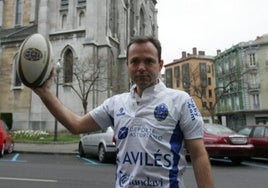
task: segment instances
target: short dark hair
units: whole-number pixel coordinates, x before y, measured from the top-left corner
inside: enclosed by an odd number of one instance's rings
[[[127,47],[127,59],[128,57],[129,49],[131,45],[136,43],[137,44],[141,44],[149,42],[151,42],[156,48],[157,49],[159,62],[161,61],[161,57],[162,49],[161,44],[159,40],[151,36],[137,36],[131,40]]]

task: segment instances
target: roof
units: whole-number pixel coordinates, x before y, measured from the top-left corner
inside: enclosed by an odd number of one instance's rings
[[[29,25],[27,26],[17,27],[5,29],[0,29],[0,35],[1,45],[12,43],[22,42],[25,38],[32,34],[37,32],[37,25]]]

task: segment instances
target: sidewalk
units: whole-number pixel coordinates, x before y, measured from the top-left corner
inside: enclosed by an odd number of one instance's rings
[[[78,154],[78,143],[64,144],[42,144],[24,143],[15,143],[15,145],[14,152],[27,153],[34,153],[51,154]]]

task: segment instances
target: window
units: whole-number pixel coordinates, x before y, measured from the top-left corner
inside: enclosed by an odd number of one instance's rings
[[[212,98],[212,90],[210,89],[208,90],[209,96],[209,98]]]
[[[15,21],[15,25],[21,25],[22,23],[22,15],[23,11],[22,13],[23,4],[22,0],[17,0],[16,3],[16,10]]]
[[[211,85],[211,79],[212,78],[208,77],[208,85]]]
[[[264,117],[257,117],[256,116],[255,121],[257,125],[260,124],[267,124],[268,122],[268,117],[266,116]]]
[[[267,138],[268,138],[268,128],[265,128],[265,133],[264,137]]]
[[[249,128],[248,127],[241,129],[239,132],[239,134],[242,134],[248,136],[250,135],[251,131],[252,128]]]
[[[73,54],[71,50],[69,49],[67,49],[64,56],[64,83],[71,83],[73,80]]]
[[[182,75],[183,87],[187,89],[188,88],[190,87],[190,75],[189,68],[189,64],[187,63],[188,64],[183,64],[182,67]]]
[[[145,23],[144,12],[141,8],[140,11],[140,35],[144,35],[145,33]]]
[[[253,104],[253,108],[259,108],[260,107],[259,94],[253,94],[252,96]]]
[[[134,6],[135,7],[134,3],[136,2],[134,1],[130,1],[130,20],[129,18],[130,22],[129,25],[130,31],[130,35],[132,38],[135,34],[135,10]]]
[[[13,59],[13,64],[12,68],[13,72],[12,79],[12,85],[13,89],[16,89],[21,88],[22,84],[22,83],[17,73],[16,66],[16,61],[18,57],[17,58],[18,54],[19,53],[16,53]]]
[[[166,86],[170,88],[172,88],[173,84],[172,79],[172,70],[170,67],[168,70],[167,68],[165,72],[166,78]]]
[[[112,36],[115,37],[116,37],[116,36],[118,32],[118,11],[117,13],[118,9],[116,8],[117,6],[115,5],[117,5],[115,0],[111,0],[110,4],[109,15],[109,26],[112,33]]]
[[[78,26],[80,27],[84,26],[85,20],[85,14],[82,10],[79,15]]]
[[[69,2],[69,0],[61,0],[61,6],[68,6]]]
[[[180,68],[181,67],[178,66],[174,67],[174,75],[176,82],[176,87],[180,87]]]
[[[207,73],[211,73],[211,66],[207,65]]]
[[[207,108],[207,103],[206,102],[202,102],[202,107],[205,111]]]
[[[213,106],[213,103],[211,102],[209,102],[209,104],[210,110]]]
[[[268,65],[268,51],[266,51],[266,60],[265,61],[267,67]]]
[[[200,77],[201,85],[202,87],[207,86],[207,67],[206,63],[201,63],[199,64],[200,72]]]
[[[240,110],[240,106],[239,97],[237,94],[235,97],[234,95],[234,101],[235,105],[234,103],[235,107],[235,110]]]
[[[256,66],[256,62],[255,55],[256,54],[253,53],[249,54],[249,60],[250,66]]]
[[[65,14],[62,15],[62,20],[61,27],[62,29],[66,28],[67,24],[67,15]]]
[[[78,0],[78,4],[81,3],[85,3],[87,1],[85,0]]]
[[[263,137],[264,135],[264,128],[266,127],[256,127],[253,134],[254,137]]]

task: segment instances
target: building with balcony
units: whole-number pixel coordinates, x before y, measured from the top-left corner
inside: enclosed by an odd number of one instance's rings
[[[54,129],[54,119],[38,97],[29,89],[22,84],[18,78],[15,68],[15,58],[21,44],[25,38],[34,33],[40,33],[50,40],[53,48],[54,56],[54,63],[60,62],[61,68],[59,75],[59,82],[53,86],[55,90],[59,89],[58,96],[63,103],[77,114],[82,114],[85,112],[81,100],[72,88],[79,88],[78,78],[74,75],[89,74],[93,74],[97,67],[99,72],[98,79],[91,88],[87,100],[82,102],[88,104],[88,111],[101,103],[105,99],[117,93],[128,91],[130,83],[125,65],[126,53],[126,47],[131,38],[137,35],[149,35],[157,37],[158,35],[156,0],[123,0],[119,1],[113,0],[0,0],[0,113],[13,113],[13,127],[17,129],[50,130]],[[78,70],[82,71],[80,72],[74,72]],[[88,71],[82,72],[87,69]]]
[[[192,54],[184,52],[183,50],[181,59],[176,59],[172,62],[165,65],[165,80],[167,87],[171,88],[185,91],[189,93],[193,98],[202,115],[205,122],[212,122],[217,120],[215,114],[215,96],[214,89],[213,64],[213,56],[206,55],[204,51],[197,51],[197,48],[193,48]]]
[[[217,115],[220,116],[222,121],[226,123],[229,128],[237,129],[242,126],[263,123],[268,123],[268,102],[266,98],[268,95],[268,81],[267,77],[268,65],[268,35],[262,35],[264,36],[258,37],[254,40],[246,42],[242,42],[222,52],[218,51],[213,63],[214,67],[217,99],[218,99],[217,106]]]

